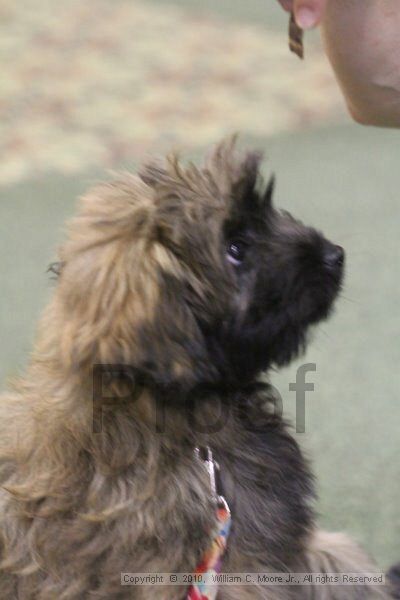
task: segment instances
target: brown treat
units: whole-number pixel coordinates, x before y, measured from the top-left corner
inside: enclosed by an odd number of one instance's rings
[[[299,58],[303,59],[304,57],[303,35],[303,31],[297,24],[294,17],[293,13],[291,13],[289,24],[289,46],[290,50],[296,54]]]

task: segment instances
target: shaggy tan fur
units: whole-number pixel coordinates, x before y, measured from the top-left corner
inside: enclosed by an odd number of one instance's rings
[[[221,252],[221,232],[252,169],[250,158],[237,158],[230,144],[219,147],[202,170],[181,167],[176,160],[170,160],[165,168],[148,165],[139,176],[125,175],[112,184],[100,185],[81,200],[78,216],[69,225],[67,240],[60,251],[61,274],[52,299],[40,323],[37,339],[27,372],[0,400],[0,596],[2,600],[84,600],[88,599],[183,600],[186,591],[181,587],[121,587],[120,572],[192,572],[209,542],[215,518],[208,478],[192,449],[198,444],[212,443],[226,477],[224,487],[234,506],[234,530],[224,568],[228,572],[267,570],[374,571],[362,553],[345,539],[316,534],[312,520],[299,530],[291,513],[279,512],[286,501],[284,492],[265,500],[260,482],[276,472],[276,491],[282,478],[279,465],[253,447],[251,434],[241,427],[240,420],[229,412],[224,429],[210,436],[194,433],[179,406],[165,404],[166,426],[163,434],[154,430],[155,389],[171,389],[175,383],[181,394],[213,370],[201,340],[200,326],[183,294],[195,290],[196,308],[206,322],[231,310],[242,311],[247,299],[235,299]],[[219,600],[311,598],[350,599],[387,597],[383,588],[226,588],[219,590]],[[151,371],[155,387],[142,382],[134,401],[128,401],[129,383],[106,377],[103,387],[116,400],[104,411],[102,433],[93,433],[93,368],[95,364],[133,365],[138,372]],[[282,453],[301,457],[283,426],[274,422],[273,430],[282,442]],[[211,393],[198,411],[202,415],[216,411]],[[267,408],[257,408],[261,415],[267,416]],[[171,281],[181,286],[170,289]]]

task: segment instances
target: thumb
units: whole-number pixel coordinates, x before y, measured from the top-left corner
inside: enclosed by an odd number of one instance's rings
[[[303,29],[310,29],[320,24],[325,12],[326,6],[328,0],[294,0],[294,13],[297,24]]]

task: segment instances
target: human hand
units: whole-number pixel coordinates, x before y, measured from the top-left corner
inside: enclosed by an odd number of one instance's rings
[[[310,29],[320,24],[324,14],[327,2],[327,0],[279,0],[280,3],[285,10],[289,12],[293,12],[295,16],[295,19],[299,27],[303,29]]]

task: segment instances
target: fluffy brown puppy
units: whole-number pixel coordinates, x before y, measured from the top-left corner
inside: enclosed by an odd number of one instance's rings
[[[308,328],[328,315],[342,283],[343,250],[271,205],[272,183],[263,191],[258,178],[259,155],[237,153],[232,142],[219,146],[201,169],[180,166],[176,160],[145,167],[139,176],[126,175],[113,183],[99,186],[84,197],[60,253],[60,274],[53,298],[45,312],[27,373],[0,401],[0,584],[2,600],[84,600],[88,599],[183,600],[185,587],[121,587],[121,572],[193,572],[209,542],[216,518],[208,475],[194,448],[209,445],[220,465],[223,490],[232,509],[233,526],[224,563],[225,572],[285,571],[366,572],[374,570],[362,552],[343,536],[319,533],[314,525],[312,477],[298,447],[274,408],[268,385],[259,384],[259,374],[274,365],[283,365],[304,348]],[[383,587],[220,587],[218,599],[385,598],[387,593]]]

